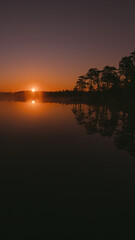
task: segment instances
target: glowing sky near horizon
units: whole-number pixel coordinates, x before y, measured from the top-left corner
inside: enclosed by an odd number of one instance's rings
[[[121,0],[117,1],[99,0],[74,0],[70,1],[54,0],[51,1],[31,0],[24,1],[20,0],[1,0],[0,13],[0,91],[14,91],[31,89],[36,86],[36,89],[51,91],[67,89],[72,89],[78,76],[84,74],[91,67],[103,68],[106,65],[117,65],[121,58],[129,54],[135,50],[135,30],[134,32],[135,16],[134,12],[135,6],[135,1],[131,0],[127,1]]]

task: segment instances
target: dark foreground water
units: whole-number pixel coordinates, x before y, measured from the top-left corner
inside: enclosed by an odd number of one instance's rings
[[[135,239],[135,148],[135,116],[133,108],[129,109],[117,108],[112,106],[90,105],[77,104],[71,105],[65,105],[53,103],[11,102],[0,102],[0,218],[1,222],[0,229],[0,239],[33,239],[33,237],[39,239]]]

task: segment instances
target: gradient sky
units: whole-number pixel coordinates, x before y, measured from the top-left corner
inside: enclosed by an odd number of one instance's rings
[[[72,89],[79,75],[86,73],[90,67],[96,67],[100,69],[107,65],[114,65],[117,67],[120,59],[135,50],[135,0],[129,0],[126,1],[122,0],[71,0],[64,1],[58,0],[20,0],[16,1],[12,0],[1,0],[0,3],[0,91],[11,91],[24,90],[34,88],[41,90],[53,91],[67,89]]]

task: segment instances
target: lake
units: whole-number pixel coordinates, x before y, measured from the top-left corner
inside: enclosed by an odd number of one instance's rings
[[[112,105],[74,104],[44,103],[34,101],[22,102],[16,102],[0,101],[0,150],[1,154],[0,161],[0,210],[1,226],[0,235],[1,239],[29,239],[34,236],[40,239],[53,239],[55,238],[68,239],[134,239],[135,193],[135,111],[133,106],[129,107],[118,107]]]

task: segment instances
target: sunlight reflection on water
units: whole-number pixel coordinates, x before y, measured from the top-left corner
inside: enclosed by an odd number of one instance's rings
[[[134,206],[135,198],[133,195],[135,183],[135,179],[134,175],[135,169],[135,163],[134,159],[130,154],[134,155],[134,145],[135,117],[132,112],[126,112],[111,108],[109,109],[103,106],[79,104],[71,104],[67,105],[55,103],[44,103],[31,99],[30,101],[24,102],[0,102],[0,150],[1,154],[0,165],[1,189],[4,189],[0,193],[4,200],[1,206],[1,212],[4,208],[5,213],[9,209],[18,214],[22,213],[22,219],[24,212],[32,211],[28,216],[32,222],[33,217],[33,213],[37,212],[36,218],[39,217],[39,213],[44,211],[43,218],[40,214],[41,223],[48,212],[52,217],[55,212],[61,208],[61,212],[64,213],[64,204],[72,216],[80,214],[88,218],[92,216],[107,216],[108,211],[110,215],[117,215],[125,212],[135,214],[135,210]],[[20,208],[16,203],[17,196],[20,196]],[[5,195],[7,200],[13,198],[13,203],[5,202]],[[26,199],[26,207],[24,204],[24,199]]]

